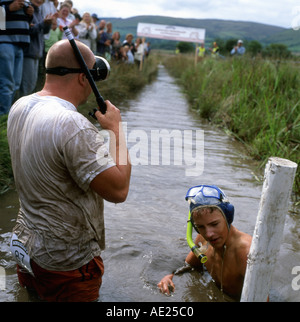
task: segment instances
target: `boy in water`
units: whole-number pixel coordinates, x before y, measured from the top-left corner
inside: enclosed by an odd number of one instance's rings
[[[234,215],[234,206],[230,204],[223,191],[215,186],[210,186],[203,185],[194,187],[188,190],[186,198],[190,203],[191,222],[198,234],[195,241],[196,245],[200,243],[208,246],[206,253],[207,259],[205,264],[206,268],[220,289],[233,298],[239,299],[241,295],[247,263],[247,256],[249,252],[252,240],[251,236],[238,230],[238,229],[231,225]],[[175,286],[172,280],[175,274],[173,273],[164,277],[158,284],[159,289],[164,293],[170,295],[170,290],[175,291]],[[203,267],[200,261],[191,250],[187,256],[185,261],[189,267],[199,268]]]

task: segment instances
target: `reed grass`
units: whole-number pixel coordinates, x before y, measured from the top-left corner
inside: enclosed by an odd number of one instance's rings
[[[237,59],[228,58],[223,60],[207,59],[200,62],[195,66],[193,57],[182,55],[167,59],[164,64],[173,75],[178,78],[180,83],[183,87],[192,108],[202,117],[229,130],[236,138],[244,143],[250,155],[260,161],[260,167],[264,166],[270,156],[275,156],[288,159],[298,163],[300,158],[300,104],[299,100],[300,86],[300,67],[291,61],[280,62],[244,57]],[[300,194],[300,170],[298,166],[295,182],[294,191]]]

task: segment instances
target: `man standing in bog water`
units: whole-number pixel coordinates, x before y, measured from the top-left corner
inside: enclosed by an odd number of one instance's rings
[[[125,201],[128,193],[131,169],[124,135],[122,131],[120,111],[107,100],[107,113],[101,114],[98,110],[95,114],[100,125],[111,133],[114,151],[109,152],[104,144],[104,138],[94,125],[77,111],[77,106],[85,102],[92,91],[90,85],[78,63],[68,40],[62,40],[52,46],[47,54],[46,68],[51,69],[61,67],[65,71],[65,75],[47,74],[44,87],[40,92],[21,98],[12,106],[8,119],[8,138],[16,186],[20,200],[20,208],[16,225],[13,232],[17,237],[17,243],[22,243],[26,248],[30,257],[30,267],[23,268],[18,265],[18,276],[21,285],[36,290],[41,299],[49,301],[94,301],[98,299],[104,268],[100,255],[105,246],[105,236],[103,206],[103,199],[116,203]],[[89,48],[82,43],[76,42],[88,67],[92,69],[95,63],[95,56]]]

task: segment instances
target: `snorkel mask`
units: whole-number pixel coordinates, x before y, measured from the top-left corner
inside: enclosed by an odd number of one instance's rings
[[[209,206],[213,206],[219,209],[226,220],[227,225],[229,230],[234,217],[234,207],[229,201],[226,196],[224,192],[216,186],[210,185],[198,185],[190,188],[187,193],[185,198],[189,203],[189,212],[187,228],[187,234],[186,236],[188,244],[191,249],[196,256],[203,263],[207,262],[207,257],[203,254],[203,250],[194,244],[192,237],[192,232],[193,226],[198,233],[199,233],[197,229],[194,224],[192,214],[195,210]]]
[[[95,82],[105,80],[108,78],[110,71],[110,66],[106,59],[103,59],[105,58],[99,56],[95,56],[95,63],[92,69],[89,70]],[[84,71],[80,68],[55,67],[53,68],[46,68],[46,73],[51,74],[53,74],[61,76],[72,73],[84,73]]]

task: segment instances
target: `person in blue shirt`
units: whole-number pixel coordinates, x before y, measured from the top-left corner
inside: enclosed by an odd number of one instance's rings
[[[28,47],[30,42],[29,25],[31,23],[34,9],[29,3],[22,0],[16,0],[12,1],[6,0],[2,1],[0,0],[0,6],[5,10],[6,20],[6,25],[4,30],[0,30],[0,86],[1,90],[0,97],[0,115],[8,113],[13,102],[14,96],[16,92],[20,87],[22,77],[23,61],[23,52],[24,48]]]
[[[43,57],[44,43],[44,34],[49,34],[51,27],[52,19],[57,18],[58,13],[52,14],[48,14],[44,19],[41,14],[40,7],[44,1],[40,0],[32,0],[31,5],[34,9],[33,16],[30,26],[29,30],[30,40],[30,44],[24,50],[23,70],[22,75],[22,79],[20,87],[20,96],[30,95],[34,90],[37,84],[39,63],[40,59]]]
[[[243,47],[243,42],[242,40],[238,40],[237,44],[238,45],[234,47],[231,51],[231,55],[235,55],[240,56],[244,55],[245,51],[246,51],[244,45]]]

